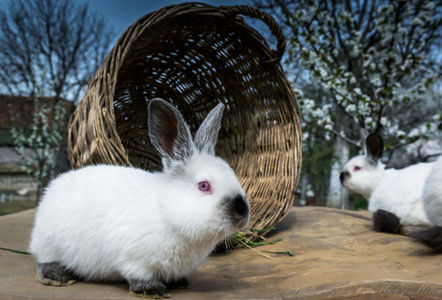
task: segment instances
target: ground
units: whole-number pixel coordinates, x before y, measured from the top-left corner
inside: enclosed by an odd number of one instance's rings
[[[270,238],[272,240],[283,238],[277,244],[256,248],[267,251],[292,251],[294,256],[265,253],[273,259],[262,256],[251,250],[245,249],[236,250],[229,254],[212,256],[189,277],[190,284],[187,289],[170,290],[169,294],[174,299],[355,299],[442,299],[442,256],[417,243],[405,236],[372,232],[369,212],[346,211],[319,207],[292,208],[287,217]],[[68,287],[53,287],[43,286],[36,282],[32,256],[0,250],[0,299],[133,299],[138,299],[128,295],[128,286],[124,284],[98,283],[77,283]],[[34,213],[33,209],[16,214],[0,217],[0,247],[26,251]]]

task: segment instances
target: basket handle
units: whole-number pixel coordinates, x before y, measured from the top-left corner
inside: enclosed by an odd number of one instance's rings
[[[285,50],[286,44],[286,40],[279,25],[277,23],[274,18],[265,12],[253,7],[245,5],[239,5],[237,6],[221,6],[220,9],[225,10],[226,14],[235,16],[241,14],[252,18],[259,19],[265,23],[269,28],[272,34],[276,37],[277,41],[277,49],[272,51],[274,57],[264,62],[269,63],[280,62]]]

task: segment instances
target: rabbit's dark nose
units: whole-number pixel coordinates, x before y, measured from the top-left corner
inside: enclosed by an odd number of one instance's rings
[[[350,176],[350,173],[348,171],[344,171],[340,173],[340,178],[339,176],[341,184],[344,185],[344,181]]]
[[[235,196],[235,197],[227,199],[226,204],[226,212],[229,216],[231,220],[234,225],[245,225],[246,220],[248,220],[249,216],[249,210],[250,210],[249,206],[248,201],[245,197],[241,195],[240,195]]]
[[[247,200],[243,197],[239,195],[233,199],[233,208],[237,214],[241,216],[245,216],[248,214],[249,208],[249,207],[246,202]]]

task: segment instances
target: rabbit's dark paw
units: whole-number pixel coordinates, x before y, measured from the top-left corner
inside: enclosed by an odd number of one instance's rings
[[[67,268],[56,262],[50,263],[36,263],[37,275],[37,279],[40,283],[44,285],[59,286],[66,286],[74,284],[78,278],[73,272],[67,269]]]
[[[152,299],[160,299],[171,298],[166,292],[166,286],[159,281],[155,280],[129,280],[129,294],[133,296]]]

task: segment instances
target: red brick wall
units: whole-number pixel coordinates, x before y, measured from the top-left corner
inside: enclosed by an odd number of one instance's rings
[[[32,123],[32,116],[34,108],[33,98],[31,97],[10,96],[6,95],[0,95],[0,129],[9,129],[14,126],[25,127]],[[45,97],[38,100],[42,103],[40,104],[44,104],[55,105],[55,99],[53,98]],[[65,107],[68,113],[73,105],[72,103],[62,99],[65,104]],[[51,122],[53,116],[52,115],[48,118]]]

